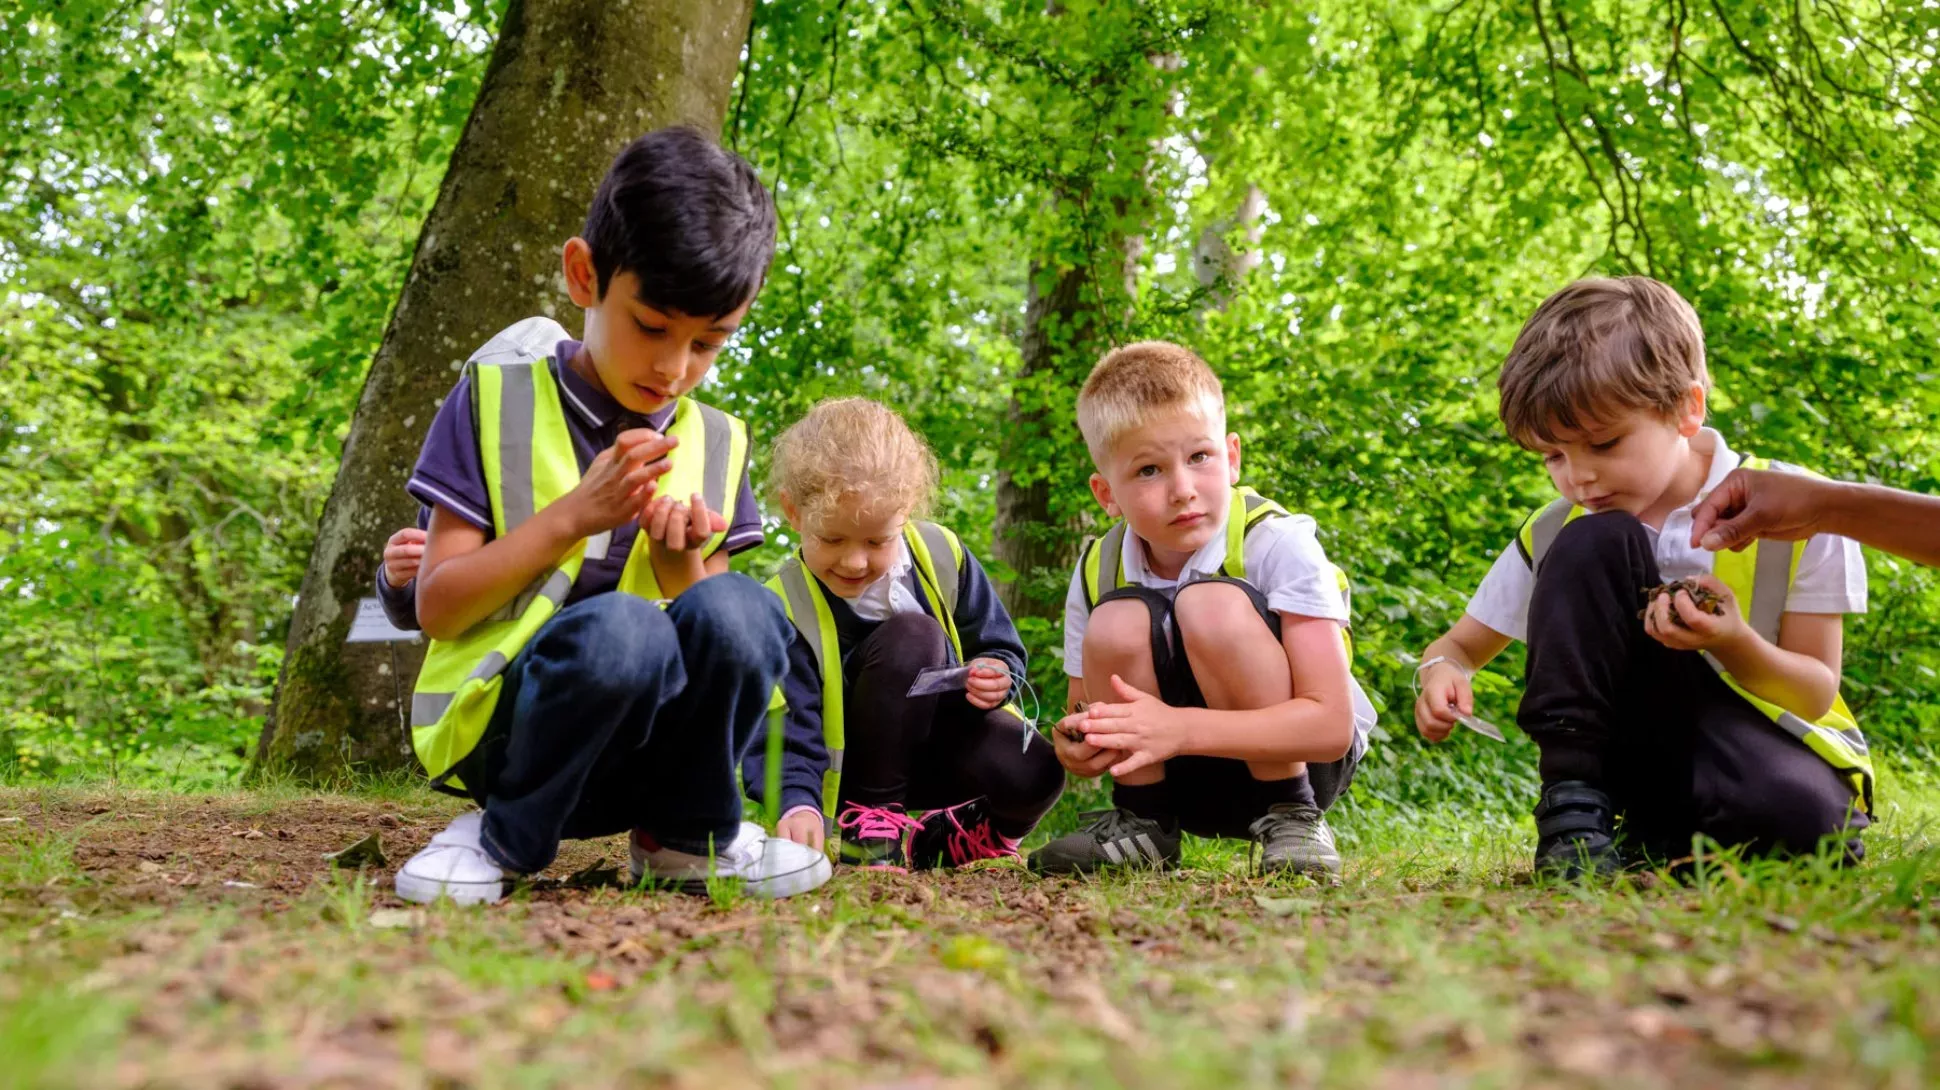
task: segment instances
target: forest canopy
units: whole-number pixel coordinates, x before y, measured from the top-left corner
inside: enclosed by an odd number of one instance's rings
[[[1505,437],[1495,418],[1494,373],[1523,319],[1547,293],[1584,274],[1648,273],[1678,288],[1702,316],[1713,382],[1712,420],[1738,448],[1839,476],[1936,491],[1934,348],[1940,329],[1940,115],[1931,86],[1940,12],[1932,3],[1405,4],[814,2],[757,4],[721,135],[771,184],[783,219],[771,279],[707,390],[763,443],[820,397],[861,392],[897,406],[935,447],[946,472],[938,515],[989,561],[1021,619],[1040,690],[1062,674],[1055,616],[1078,541],[1100,527],[1071,410],[1077,383],[1103,346],[1155,336],[1189,343],[1221,373],[1249,484],[1318,519],[1323,543],[1353,581],[1357,674],[1387,705],[1363,791],[1399,802],[1445,794],[1510,799],[1531,794],[1533,747],[1424,749],[1406,714],[1413,655],[1452,621],[1523,515],[1549,493],[1539,462]],[[80,2],[0,17],[0,656],[0,771],[26,779],[103,768],[193,784],[238,776],[269,712],[296,596],[365,379],[508,13],[459,1],[309,7],[254,1]],[[1870,553],[1871,613],[1847,623],[1845,692],[1878,751],[1911,756],[1930,735],[1940,602],[1931,574]],[[1511,721],[1520,668],[1510,659],[1479,680],[1485,713]],[[787,547],[771,504],[772,543],[737,563],[765,576]]]

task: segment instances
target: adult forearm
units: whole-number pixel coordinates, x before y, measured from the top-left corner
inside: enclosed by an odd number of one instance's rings
[[[1340,759],[1352,745],[1354,727],[1351,707],[1344,694],[1337,702],[1301,697],[1263,708],[1239,710],[1177,709],[1185,724],[1186,740],[1182,753],[1260,762],[1327,762]]]
[[[453,640],[506,605],[538,577],[552,568],[581,537],[556,506],[542,509],[511,532],[463,555],[451,557],[421,576],[418,589],[418,616],[424,632],[433,639]]]
[[[1830,710],[1838,693],[1838,678],[1825,663],[1814,657],[1785,650],[1756,636],[1750,636],[1739,645],[1719,648],[1712,652],[1736,682],[1753,695],[1809,720],[1817,720]]]
[[[1927,566],[1940,566],[1940,498],[1868,484],[1837,484],[1828,490],[1829,513],[1827,530]]]

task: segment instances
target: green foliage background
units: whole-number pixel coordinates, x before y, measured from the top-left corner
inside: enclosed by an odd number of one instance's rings
[[[1128,3],[808,2],[762,2],[725,135],[773,183],[784,221],[772,279],[711,394],[769,437],[818,397],[862,391],[897,406],[931,439],[947,469],[937,512],[975,544],[991,541],[997,465],[1053,485],[1045,531],[1073,539],[1095,526],[1071,406],[1084,361],[1071,358],[1018,383],[1032,269],[1108,268],[1092,310],[1114,340],[1166,336],[1194,346],[1221,372],[1253,485],[1318,517],[1328,550],[1354,577],[1358,673],[1386,702],[1387,735],[1359,789],[1382,802],[1529,797],[1533,747],[1419,746],[1408,713],[1411,655],[1451,622],[1518,520],[1548,489],[1540,469],[1494,423],[1493,372],[1524,316],[1555,287],[1586,273],[1649,272],[1685,292],[1706,322],[1717,424],[1737,446],[1841,475],[1934,490],[1934,343],[1940,324],[1933,69],[1940,13],[1926,4],[1672,4]],[[0,656],[0,770],[22,778],[128,768],[185,782],[233,776],[259,727],[295,591],[356,395],[478,80],[499,12],[447,0],[291,16],[281,4],[197,2],[140,7],[87,2],[0,22]],[[1940,608],[1932,574],[1871,555],[1873,612],[1848,624],[1846,691],[1878,748],[1911,756],[1927,745]],[[1262,263],[1208,288],[1194,258],[1207,231]],[[1061,693],[1057,631],[1027,621],[1039,690]],[[1483,686],[1489,717],[1512,720],[1518,664],[1506,659]],[[1016,572],[1026,593],[1056,599],[1067,571]],[[1059,427],[1005,436],[1013,407],[1039,408]],[[1249,185],[1267,198],[1254,241],[1234,215]]]

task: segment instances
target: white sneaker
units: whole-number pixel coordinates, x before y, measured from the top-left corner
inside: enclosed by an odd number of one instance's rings
[[[399,869],[395,878],[395,888],[400,897],[410,902],[431,903],[443,895],[458,904],[497,903],[504,894],[504,871],[490,859],[481,846],[482,812],[472,811],[461,815]]]
[[[783,838],[771,837],[758,824],[743,822],[733,842],[717,850],[712,858],[658,847],[637,830],[630,839],[631,874],[636,885],[647,876],[659,883],[668,883],[685,892],[705,893],[707,881],[714,878],[739,879],[750,896],[773,899],[809,892],[827,882],[833,872],[826,854]]]

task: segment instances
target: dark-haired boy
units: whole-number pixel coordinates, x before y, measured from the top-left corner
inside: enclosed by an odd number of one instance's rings
[[[830,875],[826,856],[743,822],[736,768],[764,721],[771,693],[786,667],[791,629],[773,595],[749,578],[727,572],[729,553],[760,542],[760,518],[746,480],[748,440],[739,420],[689,399],[754,301],[772,256],[776,213],[747,163],[688,128],[651,132],[622,149],[599,186],[582,236],[566,241],[561,259],[568,292],[586,316],[580,341],[547,319],[526,319],[480,348],[434,421],[408,488],[431,512],[416,588],[417,619],[432,642],[412,700],[413,745],[436,785],[471,796],[483,809],[462,815],[397,872],[397,892],[408,900],[497,901],[509,876],[540,870],[554,859],[560,840],[632,831],[634,876],[697,890],[715,878],[739,879],[756,896],[784,896],[816,888]]]
[[[1471,675],[1518,637],[1530,647],[1518,724],[1538,743],[1543,791],[1537,809],[1536,869],[1566,877],[1614,870],[1628,860],[1676,859],[1689,853],[1694,833],[1757,853],[1810,852],[1830,836],[1857,860],[1872,804],[1872,772],[1864,741],[1840,694],[1842,614],[1865,611],[1866,575],[1857,545],[1831,534],[1715,555],[1691,544],[1693,509],[1738,466],[1798,471],[1734,452],[1704,421],[1709,383],[1701,328],[1692,307],[1666,284],[1635,276],[1578,281],[1545,300],[1521,331],[1500,372],[1501,418],[1512,439],[1541,454],[1561,497],[1529,516],[1484,580],[1457,625],[1423,652],[1416,719],[1423,736],[1440,742],[1472,707]],[[1687,579],[1717,598],[1712,612],[1684,589],[1645,600],[1644,588]]]

